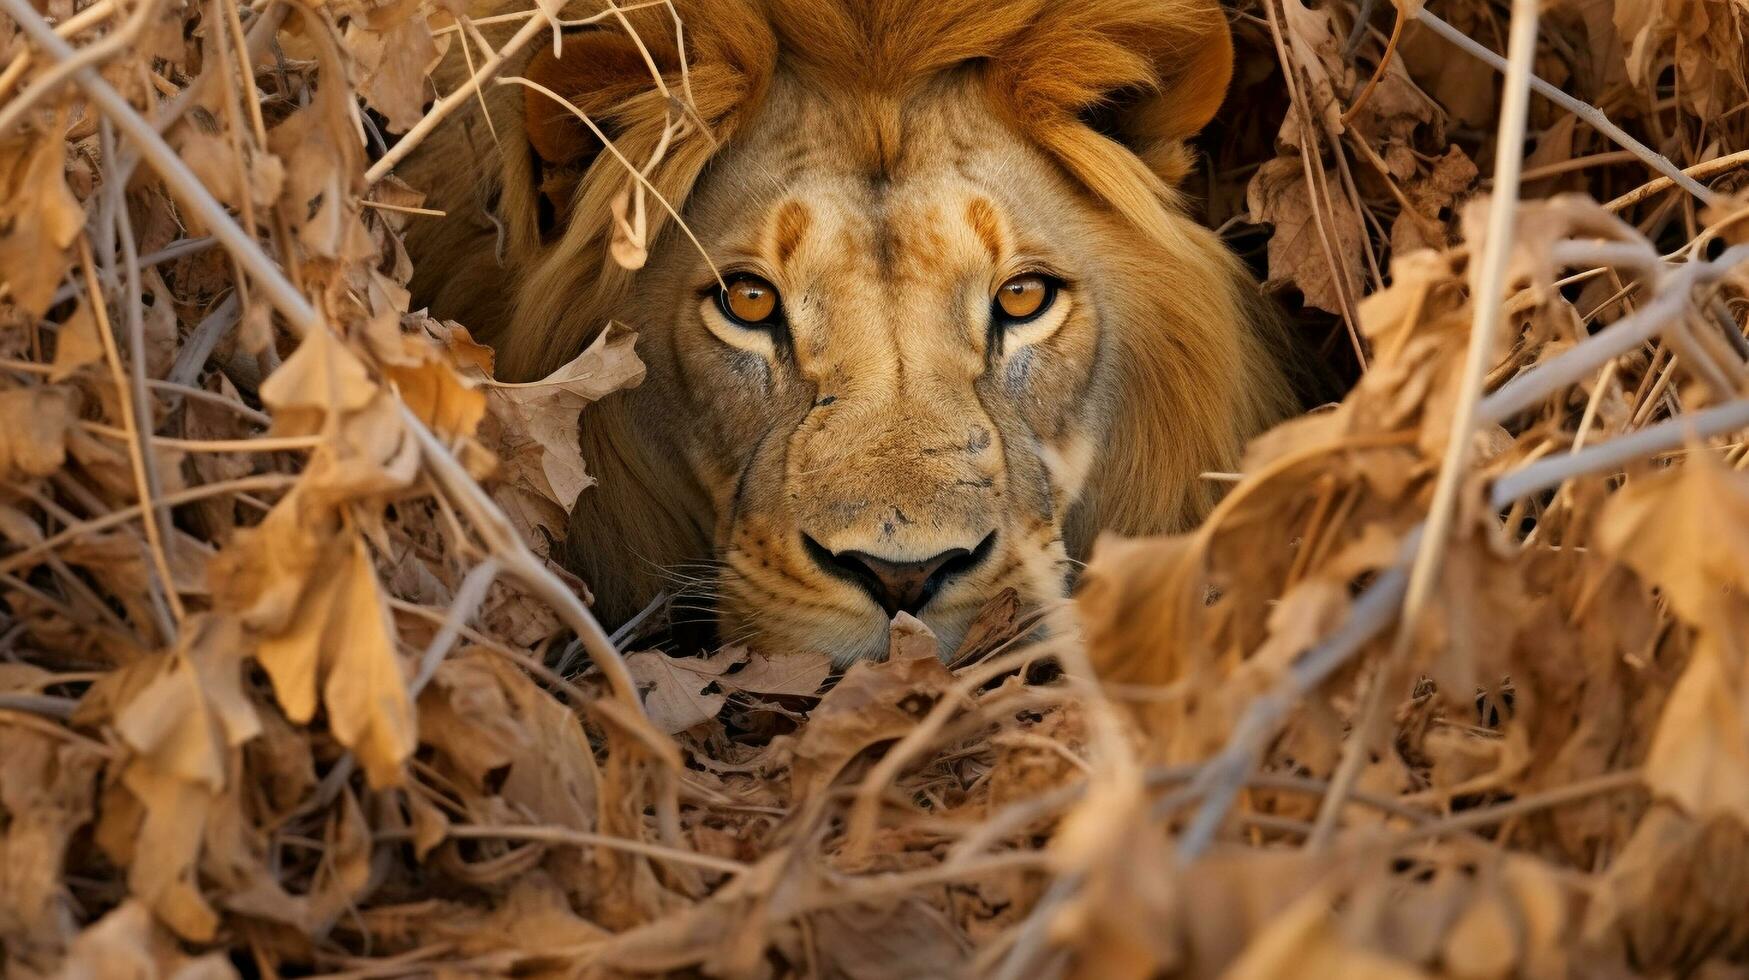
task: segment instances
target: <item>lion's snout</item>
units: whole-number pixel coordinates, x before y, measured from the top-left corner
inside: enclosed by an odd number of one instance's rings
[[[854,588],[890,617],[901,611],[917,615],[939,595],[969,581],[997,550],[998,528],[1002,526],[1002,461],[995,427],[968,396],[950,400],[952,412],[894,389],[877,398],[841,401],[799,429],[791,446],[790,497],[801,544],[816,571]]]
[[[994,549],[997,533],[992,530],[972,547],[949,547],[923,558],[883,555],[855,549],[830,551],[804,531],[802,535],[804,550],[823,571],[858,586],[890,617],[902,612],[917,615],[948,583],[980,566]]]

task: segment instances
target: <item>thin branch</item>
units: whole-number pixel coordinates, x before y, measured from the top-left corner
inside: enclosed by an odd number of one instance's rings
[[[271,304],[301,333],[322,325],[322,315],[295,289],[256,242],[247,235],[186,164],[141,114],[91,67],[83,67],[73,75],[95,105],[135,144],[141,155],[163,179],[170,194],[196,218],[256,278]],[[0,6],[36,44],[59,62],[74,58],[75,52],[25,0],[0,0]]]
[[[638,185],[658,202],[692,243],[721,286],[727,288],[722,276],[708,252],[676,209],[649,180],[643,170],[631,162],[589,116],[571,101],[544,85],[524,77],[512,76],[497,80],[500,85],[514,84],[523,86],[545,95],[585,124],[612,157],[623,166]],[[665,130],[664,141],[669,137]]]
[[[1407,660],[1417,624],[1437,582],[1457,511],[1458,492],[1468,473],[1479,404],[1505,309],[1506,273],[1512,249],[1529,100],[1529,83],[1537,38],[1538,0],[1514,0],[1508,43],[1509,52],[1495,162],[1496,188],[1489,202],[1487,234],[1471,302],[1473,317],[1460,387],[1425,528],[1409,574],[1403,609],[1390,653],[1371,676],[1362,706],[1305,846],[1316,849],[1328,843],[1349,792],[1374,741],[1376,729],[1396,675]]]
[[[852,855],[860,855],[871,842],[877,829],[880,795],[900,774],[937,736],[950,719],[966,705],[973,692],[989,681],[1009,671],[1019,669],[1039,655],[1031,648],[1012,651],[966,670],[948,691],[936,700],[927,715],[895,744],[867,774],[858,786],[848,821],[845,850]]]
[[[160,522],[163,512],[153,490],[147,459],[151,456],[149,422],[136,417],[137,404],[122,365],[107,312],[107,305],[97,286],[94,261],[88,237],[81,235],[78,245],[81,264],[91,293],[90,304],[114,385],[127,439],[132,471],[149,547],[158,578],[152,583],[154,595],[161,594],[168,607],[168,619],[158,624],[161,636],[167,642],[174,642],[180,622],[185,615],[171,570],[166,548],[168,521]],[[143,359],[141,350],[136,356]]]
[[[227,396],[196,387],[155,379],[148,379],[148,386],[156,390],[189,398],[200,400],[226,408],[248,422],[264,428],[272,425],[272,418],[266,414]]]
[[[242,314],[241,294],[233,291],[220,305],[203,318],[186,339],[166,377],[170,383],[192,386],[198,379],[209,358],[221,339],[240,322]]]
[[[1381,573],[1355,602],[1345,620],[1329,637],[1300,657],[1271,691],[1251,701],[1222,751],[1212,758],[1185,791],[1204,801],[1179,840],[1178,862],[1189,865],[1207,850],[1237,795],[1246,784],[1262,752],[1274,738],[1286,716],[1306,694],[1333,674],[1394,620],[1407,587],[1408,571],[1402,563]],[[1422,531],[1419,525],[1407,535],[1400,549],[1405,556],[1417,550]]]
[[[1666,186],[1677,185],[1706,204],[1718,204],[1725,200],[1723,196],[1703,186],[1679,168],[1670,160],[1634,138],[1612,122],[1600,109],[1576,99],[1532,73],[1528,82],[1535,91],[1564,108],[1665,176]],[[1508,76],[1510,86],[1510,71],[1508,61],[1462,33],[1422,6],[1415,17],[1450,43]],[[1503,182],[1497,172],[1496,187]]]
[[[204,453],[262,453],[266,452],[312,450],[324,444],[325,440],[319,436],[289,436],[279,437],[265,436],[245,439],[207,440],[154,436],[151,441],[155,446],[187,452]],[[78,425],[86,431],[112,438],[125,440],[131,437],[126,430],[101,423],[81,421]]]
[[[1749,261],[1749,243],[1730,247],[1714,261],[1687,261],[1665,275],[1657,285],[1657,295],[1634,312],[1562,353],[1518,375],[1481,401],[1480,417],[1485,423],[1498,424],[1533,406],[1571,384],[1577,383],[1612,359],[1639,347],[1686,311],[1692,288],[1719,280],[1740,264]]]
[[[750,866],[731,860],[682,849],[653,844],[638,840],[556,826],[514,825],[457,825],[444,830],[447,837],[456,839],[518,840],[543,843],[606,848],[699,867],[733,876],[746,872]],[[374,833],[373,839],[379,841],[405,840],[411,838],[412,830],[393,830]]]
[[[421,444],[428,467],[470,517],[506,570],[552,607],[579,637],[633,717],[650,724],[628,670],[597,620],[574,594],[528,550],[502,511],[420,419],[403,405],[402,421]],[[192,211],[255,279],[268,299],[299,335],[327,327],[322,316],[284,275],[279,268],[241,228],[155,130],[96,72],[86,67],[75,75],[95,104],[138,144],[143,158],[158,172],[175,198]],[[24,0],[0,0],[0,8],[15,18],[27,34],[59,60],[73,53]],[[679,764],[670,740],[657,740],[671,749],[666,761]],[[0,570],[15,567],[16,554],[0,563]],[[537,33],[545,24],[531,19]],[[25,553],[45,548],[45,541]]]
[[[368,200],[362,200],[358,202],[363,206],[378,210],[411,215],[431,217],[447,217],[447,212],[442,210],[404,205]]]
[[[1355,117],[1364,106],[1379,83],[1387,72],[1397,48],[1405,24],[1408,19],[1402,4],[1396,6],[1393,28],[1377,67],[1362,90],[1348,109],[1341,114],[1341,121],[1345,126]]]
[[[1572,453],[1543,459],[1520,468],[1495,480],[1490,490],[1489,503],[1496,509],[1556,487],[1575,477],[1617,468],[1631,461],[1674,449],[1690,439],[1701,440],[1749,428],[1749,398],[1686,414]]]
[[[77,699],[38,694],[7,692],[0,692],[0,711],[15,711],[29,713],[64,721],[70,720],[79,703]]]
[[[1463,811],[1441,819],[1427,822],[1393,836],[1389,842],[1397,848],[1411,843],[1497,824],[1512,818],[1606,793],[1642,787],[1644,783],[1644,774],[1636,768],[1603,774],[1498,805]]]
[[[62,86],[67,79],[84,70],[88,70],[131,48],[157,9],[156,0],[140,0],[134,11],[118,29],[97,41],[82,47],[68,57],[60,58],[21,94],[0,108],[0,134],[8,133],[39,101]],[[59,139],[61,134],[55,133],[44,138]],[[51,36],[60,37],[51,30]]]
[[[55,32],[63,38],[71,38],[111,17],[115,11],[115,0],[98,0],[54,26]],[[4,95],[26,72],[32,64],[32,52],[25,46],[0,74],[0,95]]]
[[[415,702],[430,681],[465,627],[466,621],[476,613],[501,569],[499,564],[494,558],[488,558],[470,570],[455,593],[445,620],[420,657],[418,672],[408,686],[409,699]]]
[[[124,524],[138,517],[142,511],[141,505],[137,503],[112,511],[79,524],[67,527],[58,533],[0,559],[0,574],[8,574],[30,564],[34,559],[82,536]],[[286,487],[296,482],[297,477],[290,474],[270,473],[250,476],[228,481],[199,485],[166,495],[160,499],[159,504],[172,507],[230,493],[237,493]]]
[[[483,83],[495,77],[522,48],[548,28],[547,21],[539,17],[530,17],[502,47],[496,51],[456,89],[437,101],[429,111],[392,147],[365,172],[366,185],[374,185],[386,176],[420,145],[443,120],[471,99]],[[5,0],[12,3],[20,0]]]
[[[1303,146],[1299,154],[1315,227],[1336,294],[1338,298],[1345,327],[1357,360],[1363,371],[1368,367],[1368,360],[1358,330],[1358,319],[1347,290],[1346,266],[1338,252],[1333,248],[1324,209],[1319,206],[1320,196],[1328,206],[1328,192],[1320,194],[1321,186],[1314,176],[1313,159],[1317,154],[1316,145],[1321,128],[1314,125],[1311,110],[1295,76],[1295,61],[1290,57],[1275,5],[1278,0],[1264,0],[1268,23],[1293,110],[1298,113],[1301,138],[1315,143],[1310,152]]]
[[[131,431],[130,453],[141,479],[142,502],[149,505],[162,494],[163,484],[157,455],[152,449],[151,441],[156,429],[154,402],[147,386],[147,354],[144,321],[143,282],[135,233],[125,199],[125,186],[111,181],[102,191],[114,197],[111,212],[121,249],[125,278],[126,325],[129,346],[128,383],[124,384],[117,373],[118,397],[123,401],[124,419]],[[160,507],[148,511],[143,519],[172,615],[179,624],[186,613],[169,568],[167,548],[174,530],[168,508]],[[96,289],[95,272],[86,264],[87,289]],[[94,293],[90,298],[93,310],[103,310],[103,297]],[[106,333],[106,352],[115,355]],[[131,399],[131,413],[126,410]]]
[[[604,674],[619,701],[647,726],[649,722],[633,679],[624,660],[592,613],[528,548],[504,514],[454,456],[404,404],[400,412],[404,423],[421,445],[429,469],[460,510],[468,515],[490,554],[503,565],[503,570],[521,581],[538,598],[550,605],[582,641],[585,649]]]
[[[150,268],[207,250],[217,244],[217,240],[209,236],[203,236],[179,240],[158,251],[139,257],[139,265],[142,270]],[[69,283],[56,291],[49,305],[56,306],[80,294],[80,285]],[[111,277],[100,273],[100,280],[106,288],[114,288],[117,284]]]
[[[1697,180],[1709,178],[1749,164],[1749,148],[1719,158],[1694,165],[1681,171],[1684,176]],[[1668,189],[1679,182],[1671,176],[1663,176],[1610,201],[1603,206],[1610,211],[1621,211],[1646,198]]]

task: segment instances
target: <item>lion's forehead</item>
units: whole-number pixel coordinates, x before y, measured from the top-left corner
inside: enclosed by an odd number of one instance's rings
[[[763,251],[778,260],[780,273],[801,277],[829,277],[891,289],[903,286],[908,293],[948,291],[960,275],[994,268],[1025,247],[1016,234],[1018,222],[1008,216],[1010,206],[986,184],[951,174],[937,178],[908,180],[877,192],[836,183],[828,187],[802,188],[775,207],[767,209],[759,222]]]
[[[988,264],[1018,250],[1046,245],[1070,230],[1084,198],[1047,157],[1018,133],[993,118],[977,90],[950,87],[921,96],[882,119],[854,95],[801,90],[776,99],[743,140],[726,155],[711,180],[712,212],[722,220],[724,236],[744,250],[787,262],[836,265],[927,283],[968,264]]]

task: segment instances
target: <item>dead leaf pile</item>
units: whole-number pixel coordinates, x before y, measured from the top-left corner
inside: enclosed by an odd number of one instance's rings
[[[1732,0],[1582,0],[1545,9],[1534,71],[1590,104],[1718,192],[1704,207],[1578,116],[1533,97],[1522,206],[1511,229],[1485,221],[1501,86],[1496,71],[1430,30],[1418,2],[1243,0],[1231,8],[1240,54],[1231,106],[1204,137],[1207,216],[1294,310],[1294,329],[1347,394],[1260,437],[1208,521],[1181,536],[1100,542],[1067,613],[1020,609],[1013,593],[992,598],[957,651],[902,615],[886,658],[831,675],[827,656],[775,658],[752,646],[675,650],[674,607],[660,607],[604,650],[587,612],[588,587],[554,563],[569,511],[595,482],[579,446],[579,413],[644,379],[634,325],[605,324],[591,346],[544,381],[504,384],[467,328],[410,307],[404,228],[428,217],[419,191],[371,165],[445,124],[480,125],[471,93],[437,91],[431,68],[458,45],[482,72],[498,55],[461,3],[7,0],[0,26],[0,623],[0,970],[6,977],[529,976],[1667,977],[1744,975],[1749,957],[1749,414],[1749,273],[1747,14]],[[1479,394],[1462,377],[1481,255],[1510,235],[1507,311]],[[631,179],[613,209],[617,266],[643,264],[649,203]],[[1506,7],[1462,0],[1432,12],[1491,50],[1504,48]],[[1448,507],[1435,490],[1450,446],[1467,459]],[[545,4],[503,16],[499,30],[559,15]]]

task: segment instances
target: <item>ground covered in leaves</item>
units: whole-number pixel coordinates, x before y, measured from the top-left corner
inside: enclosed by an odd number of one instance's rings
[[[1216,513],[1185,536],[1102,544],[1075,601],[1085,635],[1027,642],[1030,612],[999,596],[958,651],[901,616],[888,659],[829,677],[823,659],[780,660],[737,646],[682,658],[657,648],[668,609],[607,637],[545,547],[589,479],[576,450],[577,411],[642,377],[631,334],[614,329],[544,383],[504,387],[465,328],[409,309],[401,228],[429,217],[382,156],[475,106],[473,85],[513,63],[451,4],[208,0],[0,0],[0,966],[8,976],[497,975],[921,976],[1731,977],[1749,974],[1749,377],[1748,13],[1738,0],[1562,0],[1541,11],[1533,41],[1505,55],[1536,4],[1257,0],[1232,7],[1241,71],[1193,183],[1211,222],[1258,265],[1347,396],[1256,441]],[[450,46],[467,45],[476,83],[433,95],[427,73]],[[1519,202],[1491,194],[1497,168],[1522,169]]]

